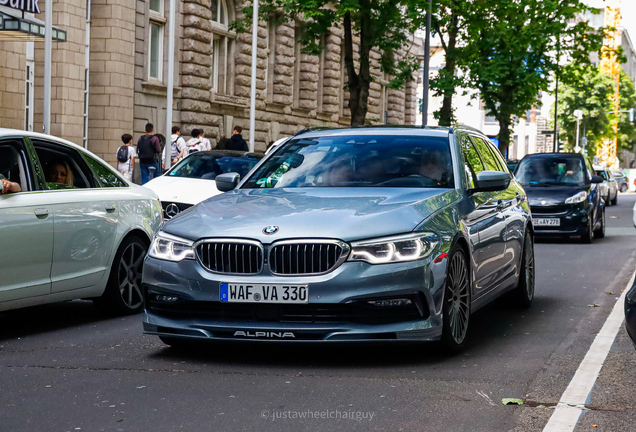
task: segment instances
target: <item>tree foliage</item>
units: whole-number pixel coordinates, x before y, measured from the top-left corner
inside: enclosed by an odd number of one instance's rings
[[[412,79],[412,73],[420,66],[414,53],[410,51],[412,34],[422,26],[425,19],[425,1],[408,0],[264,0],[260,3],[259,14],[264,20],[274,15],[279,17],[279,22],[299,20],[301,27],[301,42],[305,53],[317,55],[324,49],[323,43],[324,37],[330,33],[332,28],[341,27],[344,31],[344,61],[348,80],[345,87],[350,93],[351,126],[363,125],[367,114],[370,83],[374,80],[370,68],[370,52],[376,48],[381,54],[381,70],[392,77],[389,87],[400,88],[407,81]],[[354,58],[354,39],[359,36],[359,59]],[[234,28],[243,32],[248,28],[243,21],[233,23]],[[252,7],[248,6],[244,10],[248,22],[252,14]],[[402,50],[407,54],[403,56],[399,55]]]
[[[613,114],[607,113],[616,109],[611,99],[615,92],[616,86],[615,80],[610,76],[602,72],[597,66],[570,64],[563,70],[564,84],[560,92],[558,117],[561,135],[566,141],[566,148],[573,149],[576,144],[576,119],[573,115],[574,110],[581,109],[584,115],[580,121],[580,137],[586,136],[588,141],[586,149],[588,154],[594,155],[598,147],[604,139],[613,139],[617,135],[618,151],[622,148],[632,149],[636,140],[636,127],[629,121],[627,113]],[[622,72],[619,90],[619,110],[627,110],[636,106],[636,96],[633,83],[627,75]],[[612,120],[618,120],[618,136],[614,131]]]

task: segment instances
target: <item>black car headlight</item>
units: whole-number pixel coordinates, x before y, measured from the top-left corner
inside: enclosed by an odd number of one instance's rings
[[[148,253],[151,257],[163,260],[178,262],[187,259],[194,259],[195,255],[192,241],[174,236],[161,232],[159,232],[154,238]]]
[[[355,242],[351,244],[351,252],[347,261],[363,261],[372,264],[378,264],[413,261],[426,258],[432,254],[439,242],[439,238],[436,234],[429,232],[421,232],[412,234]]]
[[[565,200],[565,204],[577,204],[583,202],[587,199],[588,195],[586,191],[582,191],[570,197]]]

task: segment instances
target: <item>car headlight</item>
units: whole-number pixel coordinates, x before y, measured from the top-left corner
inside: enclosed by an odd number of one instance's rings
[[[347,261],[363,261],[372,264],[378,264],[413,261],[426,258],[432,254],[439,242],[439,238],[436,234],[429,232],[422,232],[420,233],[356,242],[352,243],[352,249]]]
[[[588,195],[586,191],[582,191],[566,199],[565,202],[567,204],[575,204],[583,202],[587,199]]]
[[[193,246],[193,242],[161,232],[154,237],[154,238],[148,253],[151,257],[159,259],[177,262],[187,259],[194,259],[195,257]]]

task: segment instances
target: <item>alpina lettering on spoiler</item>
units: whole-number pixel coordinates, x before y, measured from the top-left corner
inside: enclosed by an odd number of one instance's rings
[[[254,332],[246,331],[248,332],[242,331],[236,331],[234,334],[235,337],[239,336],[243,337],[260,338],[295,338],[294,332],[264,332],[258,331]]]

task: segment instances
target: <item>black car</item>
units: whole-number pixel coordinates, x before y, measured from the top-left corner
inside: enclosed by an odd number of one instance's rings
[[[515,175],[526,191],[531,209],[536,235],[580,236],[583,243],[591,243],[592,237],[601,238],[605,236],[605,206],[598,185],[603,182],[602,178],[596,175],[589,160],[582,155],[573,153],[532,154],[525,156],[518,165]]]
[[[615,179],[617,183],[619,191],[623,193],[627,192],[629,188],[629,181],[627,177],[623,171],[617,170],[611,170],[611,172]]]
[[[506,159],[506,163],[510,171],[513,172],[515,171],[519,163],[519,160],[517,159]]]
[[[625,311],[626,327],[627,331],[636,348],[636,282],[627,294],[625,301]]]

